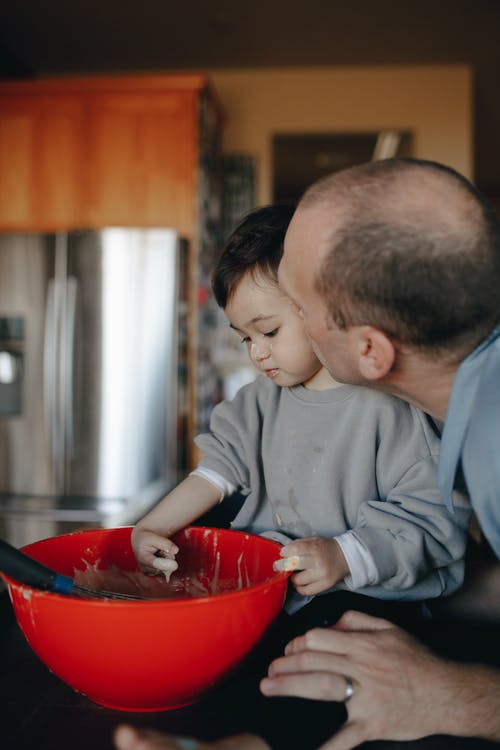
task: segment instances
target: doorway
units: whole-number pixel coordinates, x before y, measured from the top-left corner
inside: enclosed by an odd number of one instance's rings
[[[274,134],[272,147],[273,155],[273,202],[296,204],[306,188],[318,179],[330,173],[375,159],[394,157],[412,157],[412,133],[395,130],[385,130],[377,132],[282,134]]]

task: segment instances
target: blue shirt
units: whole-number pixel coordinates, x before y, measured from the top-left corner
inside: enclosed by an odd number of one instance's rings
[[[461,464],[470,499],[483,533],[496,555],[500,558],[500,325],[461,363],[454,379],[443,432],[438,478],[439,486],[449,507],[453,509],[452,492],[458,469]]]

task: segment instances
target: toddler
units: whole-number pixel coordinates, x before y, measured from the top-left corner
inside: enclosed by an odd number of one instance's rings
[[[202,457],[197,468],[153,508],[132,530],[132,545],[139,563],[148,572],[170,565],[178,550],[169,537],[238,491],[245,499],[231,526],[257,534],[265,532],[284,542],[281,566],[297,568],[290,579],[303,601],[333,589],[348,589],[377,598],[416,601],[451,593],[461,585],[469,510],[466,499],[455,496],[455,513],[448,512],[437,487],[439,439],[425,414],[401,400],[372,389],[336,383],[316,355],[307,336],[298,310],[278,286],[277,275],[285,233],[294,209],[286,206],[268,206],[249,213],[231,234],[215,270],[212,284],[215,297],[261,375],[238,391],[234,399],[217,404],[211,416],[210,431],[195,438]]]

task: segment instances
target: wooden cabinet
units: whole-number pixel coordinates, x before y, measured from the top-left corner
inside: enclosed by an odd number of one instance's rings
[[[211,271],[219,250],[220,190],[219,176],[221,116],[217,101],[204,75],[167,75],[63,78],[0,82],[0,231],[50,231],[111,226],[168,226],[176,228],[187,243],[185,263],[187,314],[179,335],[183,346],[180,368],[181,398],[187,421],[188,446],[197,432],[207,429],[209,413],[216,399],[216,381],[211,361],[209,328],[213,325],[213,303],[207,293]]]
[[[215,102],[204,76],[149,76],[46,79],[0,83],[0,230],[25,230],[64,229],[77,226],[99,227],[112,224],[131,226],[176,225],[185,236],[193,236],[197,218],[196,198],[199,157],[201,101],[207,97]]]
[[[39,229],[64,227],[76,224],[80,217],[83,201],[82,157],[83,153],[83,103],[78,96],[41,94],[37,95],[16,95],[8,91],[6,96],[0,95],[0,228],[5,229]]]
[[[174,224],[184,233],[192,231],[195,187],[196,145],[196,104],[191,93],[174,91],[167,93],[102,94],[89,97],[88,110],[88,224],[101,225],[111,222],[122,225],[137,223],[148,225]]]

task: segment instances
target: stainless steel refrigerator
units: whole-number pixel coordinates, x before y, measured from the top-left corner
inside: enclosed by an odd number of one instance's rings
[[[18,545],[85,526],[112,526],[133,523],[176,482],[177,416],[177,363],[179,279],[179,238],[173,229],[106,228],[100,231],[78,231],[54,234],[0,234],[0,536]]]

